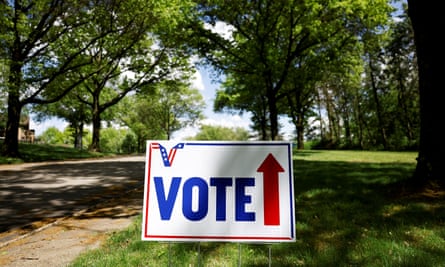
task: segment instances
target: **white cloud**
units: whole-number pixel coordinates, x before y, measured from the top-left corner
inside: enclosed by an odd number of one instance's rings
[[[171,140],[178,141],[184,140],[189,138],[195,136],[199,130],[197,127],[188,127],[184,129],[181,129],[180,131],[173,133],[173,135],[171,138]]]
[[[214,26],[208,23],[207,22],[204,26],[204,28],[210,30],[215,33],[219,34],[219,35],[227,40],[233,40],[233,32],[235,29],[233,26],[221,21],[217,21]]]
[[[192,87],[198,89],[199,91],[203,91],[205,88],[202,77],[201,73],[198,71],[196,71],[192,77]]]
[[[220,126],[232,128],[242,127],[243,128],[248,129],[250,123],[249,116],[246,114],[241,115],[221,114],[218,113],[211,116],[213,117],[205,119],[200,123],[207,125],[218,126]]]

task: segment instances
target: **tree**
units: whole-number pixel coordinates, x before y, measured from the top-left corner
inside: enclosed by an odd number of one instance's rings
[[[397,17],[392,17],[385,28],[373,32],[366,28],[362,34],[361,46],[346,47],[336,53],[332,49],[326,57],[315,56],[320,60],[331,57],[335,59],[328,66],[322,62],[313,64],[307,61],[301,64],[306,69],[312,65],[315,68],[304,71],[299,75],[306,75],[316,79],[316,103],[318,107],[320,124],[312,124],[318,126],[320,142],[316,147],[325,148],[351,148],[396,150],[417,148],[418,120],[418,104],[416,60],[411,27],[402,10]],[[304,77],[294,79],[293,86],[301,82],[306,86],[310,85],[310,79]],[[316,67],[324,67],[317,71]],[[297,88],[292,92],[299,92]]]
[[[172,134],[176,131],[185,127],[194,125],[203,118],[203,111],[205,104],[201,94],[197,89],[191,88],[188,83],[177,81],[165,81],[158,84],[154,85],[154,91],[149,93],[141,93],[127,97],[121,104],[117,113],[120,121],[134,132],[137,137],[138,143],[138,151],[141,152],[144,141],[151,139],[164,139],[169,140]],[[129,105],[133,108],[128,109]]]
[[[232,27],[232,38],[225,38],[208,33],[210,44],[204,47],[205,57],[217,68],[236,82],[239,86],[236,92],[242,95],[256,95],[262,97],[252,98],[247,111],[267,110],[261,113],[267,115],[268,123],[258,122],[269,127],[270,132],[269,139],[276,139],[279,133],[278,116],[284,113],[280,108],[280,101],[287,96],[283,89],[288,81],[292,69],[301,67],[298,63],[300,58],[320,53],[324,54],[328,51],[338,51],[348,43],[357,43],[360,32],[367,28],[373,29],[384,24],[391,8],[386,1],[332,1],[328,2],[324,1],[250,1],[246,2],[234,1],[216,1],[207,1],[203,8],[205,18],[211,24],[222,22]],[[253,93],[240,93],[241,90],[248,90]],[[216,52],[211,49],[209,53],[205,48],[216,48]]]
[[[249,139],[249,132],[245,129],[241,127],[233,128],[226,127],[222,126],[201,125],[199,132],[191,139],[196,140],[207,140],[212,141],[216,140],[239,141],[245,141]]]
[[[130,154],[136,152],[144,152],[144,150],[140,151],[137,150],[137,144],[136,135],[131,131],[127,131],[127,132],[123,140],[122,139],[121,149],[123,153]]]
[[[158,121],[157,123],[160,127],[165,135],[167,140],[171,139],[172,134],[178,130],[193,125],[204,117],[202,112],[205,107],[205,103],[201,94],[197,89],[190,88],[190,84],[176,81],[166,81],[157,85],[157,103],[153,103],[154,109],[152,115],[156,117]]]
[[[101,143],[100,145],[102,153],[103,152],[122,153],[122,146],[124,139],[127,134],[128,130],[124,129],[116,129],[112,127],[110,127],[102,130],[102,137],[100,141]]]
[[[165,135],[162,134],[162,130],[158,127],[157,120],[152,111],[152,97],[145,95],[130,95],[123,99],[116,107],[116,121],[130,129],[135,134],[136,142],[137,152],[143,152],[145,148],[145,140],[156,140],[165,139]]]
[[[99,4],[100,1],[72,1],[40,0],[32,2],[18,0],[14,1],[2,1],[0,8],[0,59],[6,66],[7,75],[5,88],[0,88],[6,91],[7,99],[7,113],[6,134],[1,153],[6,156],[19,157],[17,134],[19,126],[20,115],[23,107],[29,104],[42,104],[55,102],[60,99],[82,81],[72,79],[66,82],[65,78],[73,74],[81,67],[90,63],[81,59],[80,54],[91,47],[97,40],[106,36],[108,32],[101,36],[94,36],[87,40],[81,39],[77,33],[81,32],[96,15],[94,12],[89,12],[90,5]],[[93,73],[84,73],[85,78]],[[69,50],[66,44],[70,45]]]
[[[71,129],[73,130],[74,148],[80,149],[84,148],[83,140],[86,133],[84,130],[84,125],[91,123],[91,118],[90,109],[84,104],[76,99],[74,92],[70,92],[62,100],[52,103],[45,105],[40,105],[34,106],[33,110],[37,115],[37,121],[42,121],[48,118],[54,116],[63,119],[68,122]]]
[[[226,78],[222,83],[221,88],[217,90],[213,110],[216,112],[238,112],[241,114],[245,111],[251,112],[252,129],[258,133],[259,139],[264,140],[270,139],[270,124],[268,118],[269,115],[267,107],[267,100],[265,96],[256,92],[255,88],[262,85],[256,83],[253,81],[248,85],[239,82],[236,76],[228,74]],[[247,89],[248,87],[252,89]]]
[[[55,127],[49,127],[38,137],[39,141],[45,144],[58,145],[63,145],[69,143],[69,138]]]
[[[420,118],[421,122],[420,137],[420,144],[416,167],[414,175],[415,180],[419,182],[438,182],[445,186],[445,158],[443,154],[445,150],[445,143],[443,139],[443,128],[444,120],[442,103],[443,95],[443,70],[444,54],[440,43],[437,39],[437,28],[444,27],[443,18],[438,9],[433,3],[419,0],[408,0],[408,13],[412,24],[417,55],[419,79],[420,109]]]
[[[392,118],[397,118],[392,121],[396,124],[391,137],[391,142],[397,148],[418,149],[420,128],[418,77],[417,59],[415,49],[414,39],[412,27],[407,12],[407,7],[405,3],[404,8],[404,12],[397,17],[397,21],[391,35],[391,41],[386,48],[388,59],[388,69],[387,73],[391,82],[391,86],[394,92],[394,101],[398,104],[389,106],[394,109]]]
[[[188,2],[182,1],[164,1],[161,6],[159,1],[130,0],[114,2],[108,5],[102,5],[94,6],[92,12],[100,14],[91,24],[89,28],[82,34],[83,38],[89,39],[107,32],[111,32],[107,37],[102,39],[89,49],[82,53],[80,56],[91,63],[82,67],[71,79],[83,81],[73,90],[71,97],[79,103],[72,103],[72,99],[63,99],[64,105],[79,112],[77,117],[66,118],[66,114],[63,109],[56,109],[57,115],[62,116],[69,120],[71,124],[82,126],[87,120],[85,115],[91,115],[88,119],[93,124],[93,136],[90,151],[100,151],[100,133],[102,121],[106,113],[110,113],[110,109],[131,92],[146,90],[152,85],[166,79],[174,79],[181,73],[190,72],[189,51],[184,45],[187,36],[181,27],[181,23],[189,18],[182,13],[186,10]],[[85,77],[84,74],[94,72],[93,76]],[[88,108],[89,112],[81,112]],[[79,133],[83,132],[79,128]]]
[[[153,2],[133,0],[120,2],[119,4],[96,7],[96,11],[103,14],[101,20],[110,21],[110,23],[95,22],[87,34],[93,36],[110,30],[116,33],[98,43],[90,50],[85,52],[83,56],[91,60],[92,64],[85,66],[78,75],[83,77],[83,73],[95,69],[96,75],[84,80],[76,89],[76,99],[88,107],[92,116],[93,136],[90,151],[100,151],[100,132],[103,113],[123,99],[129,93],[138,89],[146,88],[146,84],[157,82],[172,72],[168,62],[172,60],[170,49],[163,44],[156,36],[156,29],[160,23],[167,23],[167,21],[159,21],[159,15],[164,11],[156,8]],[[138,10],[134,10],[134,6],[138,6]]]

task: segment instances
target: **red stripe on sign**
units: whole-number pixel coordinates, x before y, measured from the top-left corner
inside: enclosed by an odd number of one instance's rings
[[[177,149],[174,148],[170,150],[169,156],[168,158],[171,166],[173,163],[173,162]]]
[[[151,143],[150,146],[151,149],[159,149],[159,143]]]

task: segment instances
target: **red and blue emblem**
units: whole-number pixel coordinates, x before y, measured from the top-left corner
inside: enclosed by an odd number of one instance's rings
[[[157,143],[151,143],[150,146],[150,150],[155,149],[159,149],[161,154],[162,159],[165,167],[169,167],[172,166],[174,158],[178,149],[180,149],[184,148],[184,143],[179,143],[170,149],[170,151],[168,154],[166,148],[160,144],[156,142]]]

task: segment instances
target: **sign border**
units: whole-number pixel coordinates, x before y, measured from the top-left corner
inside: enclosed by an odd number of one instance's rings
[[[289,185],[290,219],[290,227],[289,236],[233,236],[229,235],[225,236],[199,235],[158,235],[148,234],[148,225],[147,220],[149,204],[150,184],[150,172],[152,152],[150,148],[150,143],[160,143],[175,142],[171,140],[149,140],[146,144],[147,149],[146,154],[146,165],[144,187],[144,199],[142,225],[142,241],[178,241],[182,242],[187,241],[196,242],[200,241],[243,242],[249,242],[256,243],[260,242],[264,243],[281,242],[294,242],[296,237],[295,230],[295,203],[293,173],[292,143],[288,141],[178,141],[187,146],[287,146],[288,158],[287,167],[289,171],[289,177],[287,177]]]

